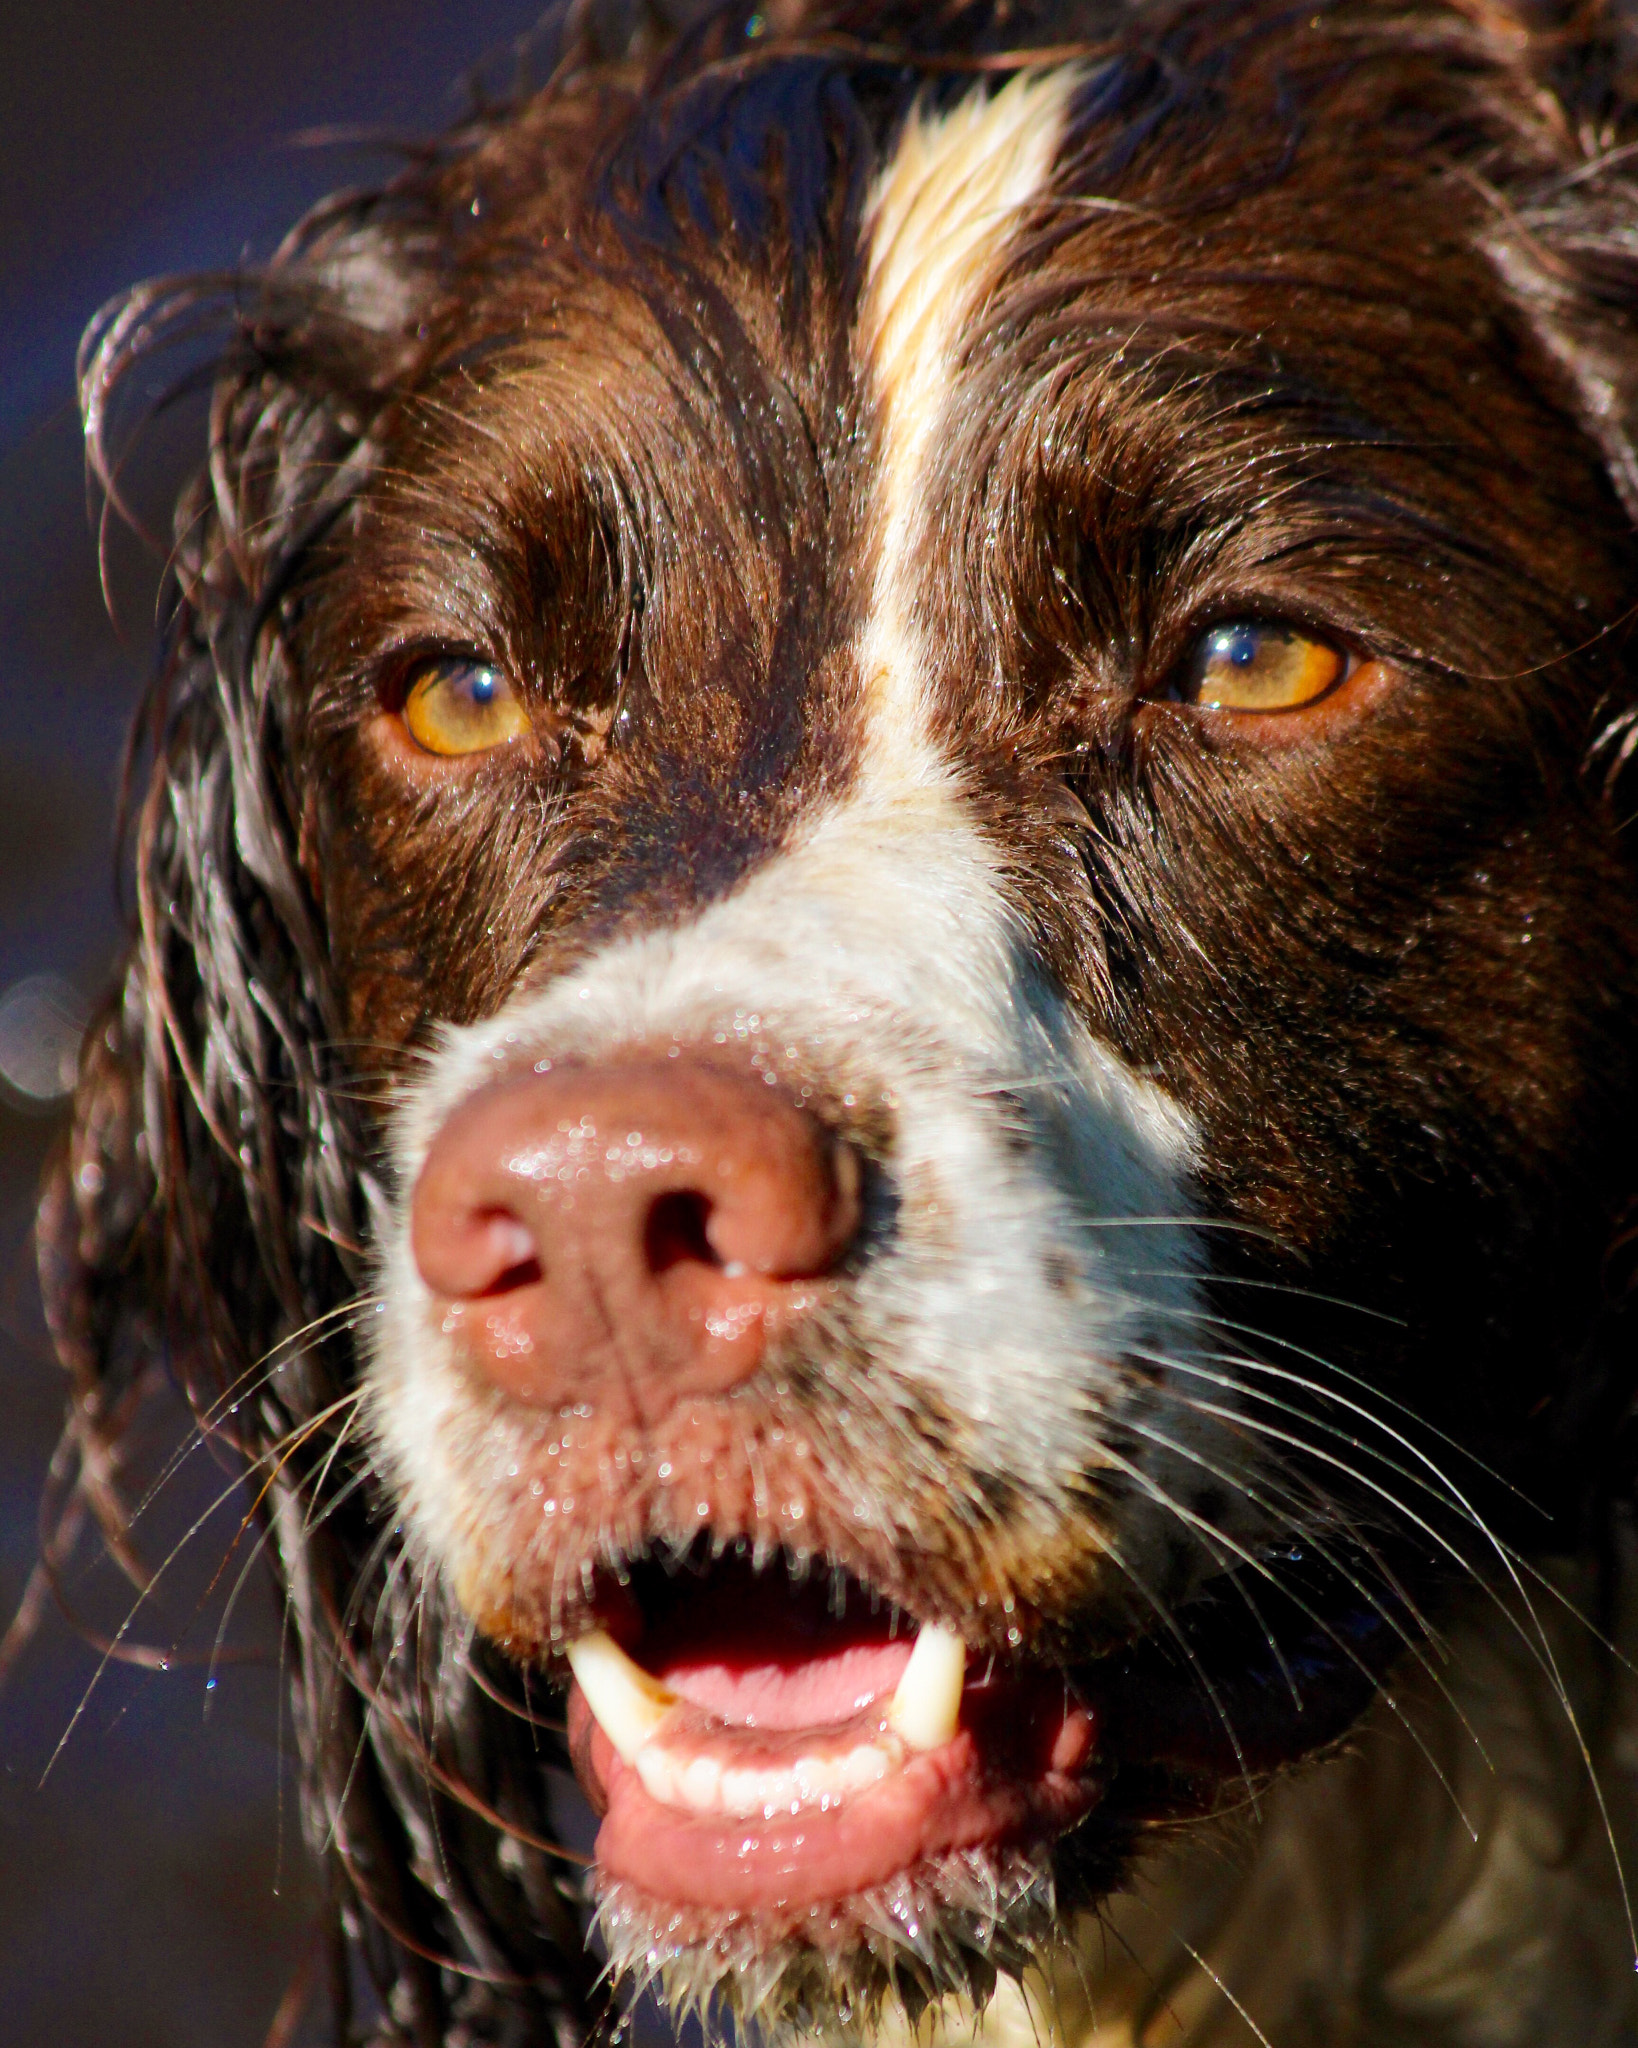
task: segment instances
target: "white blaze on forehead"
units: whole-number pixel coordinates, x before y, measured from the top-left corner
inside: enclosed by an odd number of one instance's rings
[[[874,484],[879,573],[861,649],[867,713],[860,794],[926,801],[950,787],[950,775],[927,744],[925,669],[913,628],[912,547],[923,464],[950,399],[960,342],[1028,211],[1047,186],[1062,135],[1070,99],[1083,75],[1077,66],[1020,76],[995,93],[983,86],[942,115],[914,111],[866,206],[867,280],[860,321],[860,351],[880,414],[879,466]]]
[[[914,478],[945,399],[957,343],[1030,204],[1046,186],[1059,147],[1070,99],[1083,75],[1077,66],[1019,76],[997,93],[981,89],[942,115],[914,113],[867,207],[868,269],[862,320],[864,351],[884,413],[881,479],[889,573],[912,506]]]

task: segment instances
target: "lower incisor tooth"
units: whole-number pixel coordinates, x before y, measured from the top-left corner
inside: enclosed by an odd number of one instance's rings
[[[724,1773],[719,1761],[709,1756],[700,1756],[691,1761],[682,1774],[681,1789],[683,1803],[694,1810],[706,1812],[717,1810],[722,1801]]]
[[[922,1627],[888,1711],[888,1724],[911,1749],[925,1751],[941,1747],[953,1738],[957,1730],[964,1677],[966,1650],[962,1639],[950,1630],[930,1625]]]
[[[904,1761],[902,1747],[897,1741],[889,1745],[885,1740],[853,1751],[842,1759],[840,1792],[853,1793],[878,1782]]]
[[[714,1812],[737,1819],[762,1818],[818,1807],[827,1810],[883,1779],[904,1762],[903,1744],[885,1736],[837,1755],[805,1754],[788,1765],[722,1767],[714,1756],[676,1756],[661,1742],[651,1742],[638,1753],[634,1766],[646,1790],[659,1804],[700,1813]]]

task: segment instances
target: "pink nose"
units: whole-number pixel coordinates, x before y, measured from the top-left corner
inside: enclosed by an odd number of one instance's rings
[[[429,1149],[412,1201],[412,1248],[425,1284],[448,1304],[443,1324],[470,1365],[522,1399],[544,1405],[606,1397],[617,1385],[644,1419],[655,1420],[681,1396],[723,1392],[757,1369],[771,1335],[813,1301],[813,1282],[829,1270],[854,1236],[859,1216],[857,1156],[813,1117],[752,1075],[681,1053],[528,1074],[481,1091],[452,1112]]]

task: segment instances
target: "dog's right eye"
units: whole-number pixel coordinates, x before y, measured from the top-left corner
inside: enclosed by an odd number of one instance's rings
[[[1342,649],[1283,624],[1254,621],[1233,621],[1209,631],[1196,646],[1187,671],[1176,689],[1181,701],[1206,709],[1257,714],[1281,713],[1301,709],[1327,695],[1348,674],[1350,663]]]
[[[423,664],[411,676],[400,715],[410,736],[423,751],[446,757],[484,752],[529,736],[531,722],[527,709],[508,679],[497,669],[476,661],[440,660]]]

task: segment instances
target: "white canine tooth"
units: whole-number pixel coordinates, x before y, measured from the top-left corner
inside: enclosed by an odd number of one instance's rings
[[[569,1647],[565,1653],[591,1713],[623,1761],[630,1765],[677,1701],[678,1697],[635,1663],[605,1631],[591,1631]]]
[[[923,1625],[917,1637],[910,1658],[888,1710],[888,1724],[912,1750],[926,1751],[935,1749],[950,1741],[956,1734],[965,1669],[966,1649],[961,1637],[942,1627]]]

